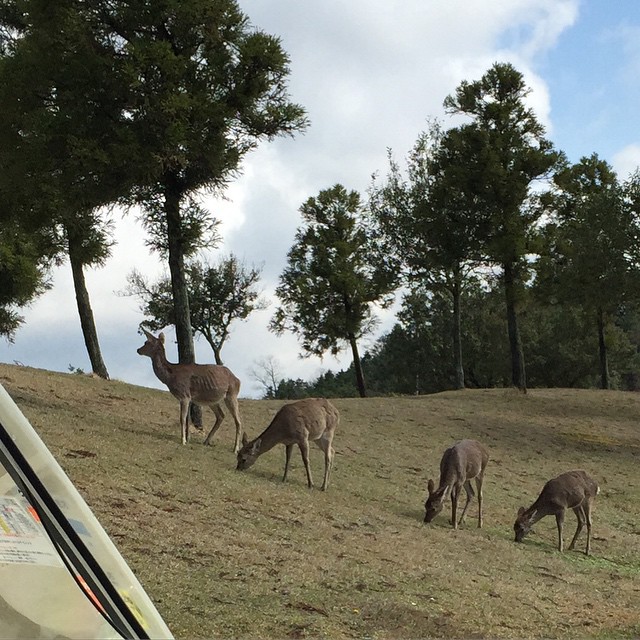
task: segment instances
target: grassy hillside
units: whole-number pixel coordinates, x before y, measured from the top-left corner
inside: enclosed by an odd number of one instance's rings
[[[246,473],[235,472],[232,419],[228,418],[209,448],[198,433],[186,447],[179,444],[178,403],[166,392],[81,376],[0,364],[0,380],[65,469],[138,576],[177,638],[330,638],[505,637],[620,638],[640,635],[640,394],[576,390],[532,390],[526,396],[512,390],[462,391],[423,397],[335,400],[342,419],[335,438],[336,459],[329,491],[308,490],[299,453],[295,451],[287,484],[280,483],[284,457],[282,446],[266,454]],[[557,553],[555,519],[545,517],[523,544],[514,544],[512,526],[518,506],[531,504],[545,481],[564,470],[585,467],[599,482],[602,490],[596,501],[591,558],[583,555],[585,539],[581,536],[575,552]],[[464,528],[453,532],[444,511],[430,526],[421,526],[427,479],[436,478],[442,450],[461,437],[476,437],[489,448],[491,456],[485,479],[485,527],[475,528],[476,504],[471,506]],[[282,402],[245,400],[240,405],[243,421],[251,437],[266,426]],[[315,446],[311,453],[316,484],[322,481],[322,454]],[[575,516],[568,512],[564,531],[567,544],[575,529]]]

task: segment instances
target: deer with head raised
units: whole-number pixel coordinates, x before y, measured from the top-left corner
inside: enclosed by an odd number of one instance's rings
[[[478,527],[482,527],[483,521],[482,510],[483,500],[482,487],[484,474],[489,458],[487,449],[476,440],[465,439],[446,449],[441,459],[439,485],[436,489],[432,478],[428,482],[428,497],[425,503],[425,512],[424,523],[430,523],[443,508],[445,499],[450,495],[452,507],[451,523],[455,529],[462,524],[468,507],[474,495],[470,480],[475,479],[478,497]],[[460,490],[464,487],[467,499],[459,519],[457,521],[457,507]]]
[[[334,433],[339,421],[339,412],[328,400],[309,398],[285,405],[279,410],[269,425],[261,434],[249,442],[243,432],[243,445],[237,456],[237,470],[244,470],[252,466],[258,457],[280,443],[285,446],[285,466],[282,481],[286,481],[293,445],[298,445],[305,466],[309,488],[314,487],[309,462],[309,442],[315,442],[324,453],[325,463],[324,480],[321,488],[324,492],[328,486],[334,451],[332,444]]]
[[[576,531],[568,549],[572,550],[585,523],[587,528],[587,538],[585,554],[589,556],[590,548],[592,519],[591,514],[594,500],[599,491],[598,483],[583,470],[573,470],[561,474],[547,482],[535,502],[527,509],[520,507],[517,513],[517,518],[514,524],[515,542],[521,542],[530,531],[533,525],[545,516],[555,515],[558,533],[558,551],[563,552],[563,524],[566,509],[572,509],[576,515],[578,523]]]
[[[225,416],[220,404],[224,401],[235,422],[236,430],[234,453],[239,452],[242,429],[239,413],[238,400],[240,381],[228,368],[222,365],[204,364],[177,364],[168,362],[165,353],[163,332],[157,337],[143,329],[147,341],[137,350],[138,354],[150,357],[155,375],[168,387],[171,394],[180,401],[180,420],[182,439],[182,444],[187,444],[189,437],[189,402],[212,407],[216,417],[214,425],[204,440],[204,444],[208,445],[220,426]]]

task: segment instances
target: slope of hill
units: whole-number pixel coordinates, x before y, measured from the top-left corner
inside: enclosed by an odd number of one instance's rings
[[[280,482],[285,454],[281,446],[262,456],[250,471],[235,472],[232,420],[228,417],[209,448],[198,433],[186,447],[179,444],[178,403],[166,392],[75,375],[0,364],[0,381],[61,463],[142,582],[177,638],[329,638],[505,637],[620,638],[640,635],[640,396],[632,393],[573,390],[533,390],[524,396],[513,390],[451,391],[433,396],[335,400],[342,417],[334,442],[336,457],[329,491],[308,490],[299,453],[295,451],[287,483]],[[512,528],[518,506],[531,504],[547,479],[571,468],[585,468],[599,481],[602,490],[596,501],[591,556],[584,556],[584,533],[573,552],[557,552],[555,519],[544,518],[522,545],[514,543]],[[464,437],[478,438],[489,448],[491,457],[485,479],[485,526],[475,528],[476,502],[471,505],[464,528],[452,531],[445,510],[428,527],[422,524],[427,478],[436,477],[443,448]],[[282,402],[245,400],[240,403],[242,420],[250,437],[265,427]],[[312,448],[312,467],[318,486],[322,478],[322,453]],[[569,512],[564,525],[567,544],[575,529],[575,516]]]

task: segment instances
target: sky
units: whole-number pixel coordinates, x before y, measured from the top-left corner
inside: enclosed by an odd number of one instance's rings
[[[454,124],[444,112],[443,101],[463,80],[477,80],[496,62],[509,62],[522,73],[531,91],[528,102],[546,129],[547,137],[574,162],[594,153],[611,164],[623,181],[640,163],[640,4],[635,0],[381,0],[240,0],[239,5],[255,26],[279,38],[290,58],[289,97],[306,108],[311,125],[305,133],[264,143],[243,162],[242,174],[220,198],[208,198],[205,205],[220,221],[221,243],[201,256],[212,262],[232,252],[248,265],[262,268],[261,289],[271,306],[234,325],[221,354],[226,365],[241,379],[241,397],[260,397],[263,391],[252,374],[260,361],[271,357],[281,378],[312,380],[325,371],[347,368],[352,360],[349,351],[337,357],[301,358],[301,348],[294,334],[274,335],[266,328],[278,304],[274,293],[301,220],[298,208],[309,198],[338,183],[365,196],[372,174],[386,175],[388,148],[401,165],[430,119],[439,118],[445,126]],[[88,270],[86,276],[104,360],[112,379],[149,387],[165,388],[154,376],[150,360],[135,353],[144,340],[137,330],[143,318],[137,299],[121,295],[134,268],[152,281],[167,272],[164,263],[145,247],[143,230],[134,213],[116,217],[114,250],[105,267]],[[0,361],[63,372],[78,369],[91,372],[76,307],[69,263],[52,271],[53,288],[21,312],[26,321],[12,342],[0,341]],[[361,354],[394,324],[394,312],[383,312],[376,333],[360,342]],[[204,363],[215,361],[209,346],[202,338],[196,342],[196,361]],[[165,330],[168,360],[178,361],[174,333],[170,326]]]

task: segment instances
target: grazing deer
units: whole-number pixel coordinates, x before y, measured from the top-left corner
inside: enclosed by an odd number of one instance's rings
[[[562,474],[548,481],[544,486],[539,496],[533,504],[527,509],[520,507],[514,524],[515,542],[521,542],[530,531],[533,525],[547,515],[555,515],[558,532],[558,551],[563,552],[563,539],[562,534],[564,517],[566,509],[572,509],[577,517],[578,523],[576,531],[569,547],[571,551],[585,523],[587,527],[587,540],[585,554],[589,556],[592,522],[591,513],[594,500],[599,491],[598,483],[583,470],[573,470]]]
[[[172,395],[180,401],[180,421],[182,436],[182,444],[186,444],[189,437],[189,403],[193,402],[200,405],[209,405],[215,413],[216,419],[213,427],[204,440],[204,444],[208,445],[220,426],[225,415],[219,404],[223,401],[231,412],[236,426],[234,453],[239,452],[242,429],[239,415],[238,400],[240,381],[227,367],[221,365],[205,364],[175,364],[167,361],[164,345],[164,334],[160,333],[157,338],[143,329],[147,339],[143,346],[137,349],[137,354],[150,356],[155,376],[168,387]]]
[[[483,496],[482,487],[484,474],[489,458],[487,449],[476,440],[465,439],[445,450],[440,463],[440,476],[439,485],[436,490],[433,479],[428,480],[428,497],[425,503],[425,512],[424,523],[429,523],[443,508],[446,497],[450,493],[452,506],[451,523],[455,529],[462,524],[468,507],[474,495],[470,481],[475,478],[478,496],[478,527],[482,527],[483,520],[482,511]],[[467,499],[459,520],[456,519],[458,498],[462,486],[466,491]]]
[[[314,487],[309,462],[309,442],[313,441],[324,451],[325,463],[324,480],[321,488],[324,492],[328,486],[334,451],[332,444],[335,430],[339,422],[339,412],[327,399],[308,398],[283,406],[277,413],[267,428],[255,440],[249,441],[243,432],[243,445],[237,456],[237,470],[243,470],[252,466],[258,457],[278,444],[285,444],[285,466],[282,481],[286,481],[291,454],[295,443],[299,447],[305,467],[309,488]]]

